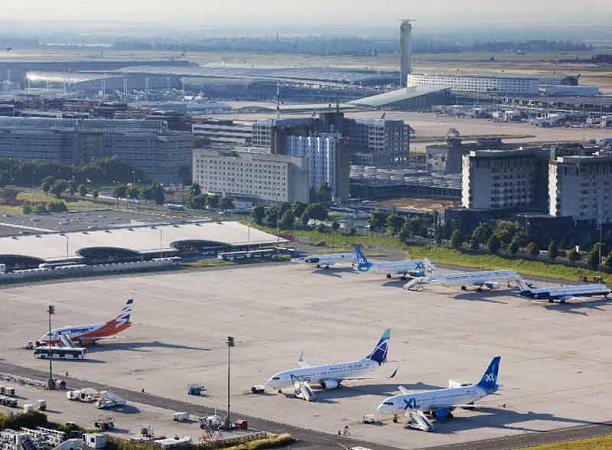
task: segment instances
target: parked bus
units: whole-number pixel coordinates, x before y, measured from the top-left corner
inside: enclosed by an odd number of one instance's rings
[[[86,349],[82,348],[58,347],[38,346],[34,351],[34,356],[39,359],[48,359],[50,355],[52,359],[84,359]]]
[[[232,261],[250,258],[272,258],[278,251],[274,249],[262,249],[260,250],[239,251],[233,252],[222,252],[218,254],[217,258],[221,260]]]

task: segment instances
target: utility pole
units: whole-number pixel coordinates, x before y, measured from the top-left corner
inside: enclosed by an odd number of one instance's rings
[[[51,339],[51,329],[52,331],[51,322],[51,316],[55,314],[55,307],[52,305],[48,305],[48,323],[49,327],[48,342],[48,348],[49,370],[49,377],[48,381],[47,386],[49,390],[53,390],[55,387],[55,383],[53,379],[52,368],[52,353],[51,348],[52,344]]]
[[[226,343],[228,348],[228,355],[227,378],[227,409],[226,426],[229,430],[231,424],[230,413],[230,373],[231,375],[230,366],[230,351],[232,347],[235,347],[235,342],[234,337],[228,335]]]

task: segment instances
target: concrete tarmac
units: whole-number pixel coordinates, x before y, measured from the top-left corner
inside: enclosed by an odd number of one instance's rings
[[[244,414],[335,435],[348,424],[355,439],[398,448],[420,448],[459,444],[604,422],[612,417],[612,379],[608,376],[612,363],[612,355],[607,349],[611,336],[610,317],[611,301],[597,298],[562,305],[527,301],[508,291],[463,292],[458,289],[430,286],[421,292],[402,291],[403,282],[371,274],[358,274],[348,270],[316,270],[300,265],[269,265],[106,278],[4,287],[0,289],[3,325],[0,329],[0,353],[6,362],[45,371],[46,364],[20,348],[24,341],[40,338],[47,328],[46,305],[55,304],[54,325],[78,325],[110,319],[119,312],[126,298],[134,297],[133,328],[91,349],[88,361],[54,363],[59,373],[67,372],[73,378],[149,393],[179,401],[190,401],[209,408],[227,408],[227,335],[237,338],[231,357],[232,386],[231,405],[237,416]],[[361,425],[362,414],[373,413],[384,397],[398,392],[398,384],[414,390],[447,386],[448,379],[478,381],[493,355],[502,355],[500,380],[505,389],[481,402],[486,408],[475,411],[457,410],[453,420],[437,422],[435,434],[408,430],[384,417],[380,426]],[[344,389],[316,393],[320,401],[308,404],[284,394],[251,395],[249,387],[263,382],[276,372],[297,366],[297,358],[302,349],[309,364],[340,362],[366,356],[386,326],[393,327],[389,363],[374,374],[375,379],[347,383]],[[186,386],[190,383],[203,383],[207,390],[202,398],[187,397]],[[385,378],[398,366],[398,375],[392,380]]]

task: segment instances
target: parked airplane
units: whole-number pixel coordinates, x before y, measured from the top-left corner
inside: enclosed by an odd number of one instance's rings
[[[540,288],[532,288],[522,281],[519,285],[521,289],[519,293],[521,296],[533,299],[544,299],[551,303],[556,300],[562,303],[578,297],[584,297],[597,296],[602,295],[605,299],[612,291],[604,284],[588,284],[560,286]]]
[[[457,284],[461,284],[461,290],[467,290],[468,286],[476,286],[478,291],[482,291],[483,285],[492,290],[500,289],[501,283],[518,282],[522,280],[521,276],[514,271],[508,270],[493,270],[491,271],[480,271],[440,274],[433,275],[421,278],[415,278],[404,285],[404,289],[410,290],[419,288],[419,286],[427,282],[439,282],[444,285]]]
[[[133,299],[126,300],[124,307],[117,317],[106,323],[97,323],[79,326],[68,326],[52,329],[50,333],[45,333],[36,344],[55,345],[61,345],[62,335],[67,335],[72,341],[82,345],[93,345],[97,340],[110,337],[130,327],[131,326],[130,317],[132,311]]]
[[[401,394],[387,398],[377,407],[377,412],[381,414],[398,414],[403,413],[411,419],[408,424],[411,428],[420,429],[424,431],[433,431],[434,427],[427,416],[436,419],[448,418],[452,417],[452,411],[456,408],[475,409],[474,402],[497,391],[500,387],[497,382],[501,356],[495,356],[479,382],[475,384],[464,385],[450,380],[448,389],[442,389],[419,392],[411,392],[400,386]]]
[[[299,357],[298,361],[300,368],[284,371],[274,374],[265,384],[281,393],[283,388],[296,388],[296,391],[303,386],[310,391],[310,383],[320,384],[325,389],[334,389],[339,388],[342,381],[369,379],[363,375],[372,371],[379,367],[387,361],[387,355],[391,333],[391,329],[387,328],[384,332],[371,353],[363,359],[342,363],[314,366],[310,366],[303,361],[303,354]]]
[[[435,270],[435,266],[427,259],[419,260],[410,260],[374,262],[369,261],[359,246],[355,244],[355,252],[357,259],[357,269],[364,272],[383,273],[390,279],[394,275],[399,275],[403,280],[407,276],[418,277],[422,277],[431,273]]]
[[[291,259],[291,262],[301,263],[316,264],[316,268],[329,268],[329,267],[339,263],[354,264],[356,258],[355,253],[329,253],[331,254],[311,255],[305,257],[295,258]]]

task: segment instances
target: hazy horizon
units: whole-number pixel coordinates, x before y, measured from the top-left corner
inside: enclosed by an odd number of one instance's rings
[[[241,0],[227,0],[213,3],[190,0],[184,0],[178,5],[172,2],[154,3],[142,0],[108,0],[104,2],[83,2],[79,0],[31,0],[27,3],[7,2],[3,5],[2,20],[12,30],[28,23],[39,22],[52,30],[54,23],[61,23],[65,31],[71,31],[70,27],[81,30],[89,24],[95,28],[96,23],[116,24],[117,28],[125,27],[138,29],[155,27],[168,28],[180,27],[178,31],[205,29],[234,28],[259,30],[274,26],[282,31],[294,26],[305,31],[310,28],[314,30],[333,28],[353,31],[391,28],[395,31],[398,19],[409,18],[416,19],[418,28],[424,31],[443,31],[447,29],[506,26],[514,28],[518,26],[533,27],[539,26],[550,27],[574,26],[583,28],[606,26],[612,13],[612,3],[599,0],[586,0],[581,2],[538,0],[532,0],[525,6],[503,0],[490,0],[486,3],[475,0],[435,0],[419,4],[417,9],[409,8],[403,0],[386,0],[382,8],[379,2],[360,0],[336,0],[319,7],[313,7],[311,2],[288,0],[260,0],[256,2]]]

